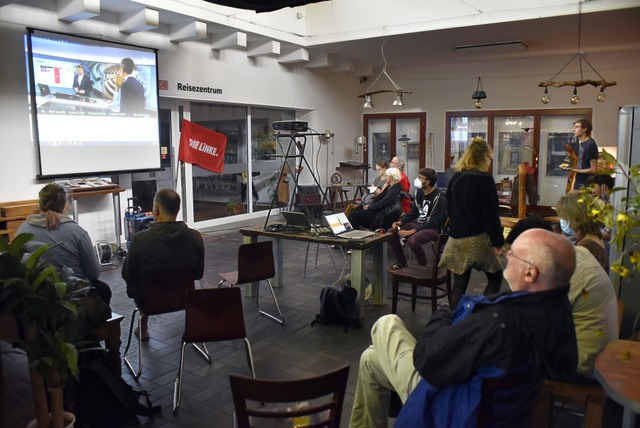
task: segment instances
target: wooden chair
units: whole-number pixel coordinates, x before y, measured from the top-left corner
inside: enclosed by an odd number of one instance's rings
[[[537,414],[536,400],[542,389],[543,378],[532,371],[528,371],[521,373],[513,374],[502,377],[485,379],[482,388],[482,398],[480,404],[477,424],[478,428],[497,428],[536,427],[538,422],[535,418]]]
[[[219,283],[219,287],[226,282],[233,286],[252,283],[257,283],[256,292],[256,306],[261,314],[266,316],[284,325],[284,317],[281,311],[270,280],[275,276],[275,269],[272,245],[272,241],[264,241],[262,242],[251,243],[240,245],[238,252],[238,270],[233,272],[219,273],[219,275],[222,279]],[[267,282],[270,291],[280,318],[259,309],[259,283],[263,280]]]
[[[189,290],[186,294],[185,329],[182,339],[179,368],[174,386],[173,413],[177,413],[181,398],[181,385],[183,373],[185,347],[189,343],[211,364],[212,360],[205,342],[223,341],[238,339],[244,339],[247,362],[255,379],[255,372],[251,346],[246,334],[240,289],[236,287],[228,288],[220,288]],[[198,342],[202,343],[202,348],[195,344]]]
[[[194,282],[193,269],[186,270],[177,270],[161,271],[155,272],[145,279],[143,286],[144,294],[144,304],[139,306],[139,302],[137,302],[132,314],[127,343],[124,353],[124,361],[136,380],[141,376],[143,364],[143,350],[141,337],[138,340],[138,371],[136,372],[129,360],[128,353],[131,343],[132,336],[137,313],[148,316],[169,313],[184,310],[186,305],[186,292],[195,288]],[[137,324],[138,331],[141,335],[141,317],[139,317]]]
[[[431,266],[410,266],[394,271],[390,272],[392,279],[392,313],[396,314],[397,306],[398,296],[402,296],[411,297],[412,305],[412,311],[415,312],[416,302],[416,298],[431,300],[432,310],[434,313],[437,309],[437,300],[450,295],[451,289],[451,273],[448,269],[438,268],[438,264],[440,260],[444,247],[448,239],[448,234],[440,234],[437,242],[433,249],[434,253],[433,262]],[[399,284],[405,282],[411,284],[412,288],[411,293],[399,291]],[[425,287],[429,287],[431,291],[430,295],[424,295],[418,294],[418,286]]]
[[[349,366],[345,365],[335,370],[319,376],[304,379],[288,380],[278,380],[256,379],[235,374],[230,374],[230,382],[235,410],[236,421],[239,428],[281,426],[339,427],[349,370]]]
[[[607,395],[601,385],[595,381],[591,384],[578,384],[545,379],[544,386],[551,398],[551,404],[547,409],[548,412],[555,411],[574,415],[582,419],[584,428],[598,428],[602,426]],[[621,299],[617,299],[619,328],[621,327],[624,303]]]

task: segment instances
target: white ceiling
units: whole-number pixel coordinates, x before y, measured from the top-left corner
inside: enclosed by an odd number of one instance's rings
[[[343,67],[345,72],[366,76],[373,74],[372,69],[382,68],[381,44],[386,39],[384,52],[390,68],[410,66],[476,62],[502,59],[575,54],[578,48],[578,27],[577,2],[557,6],[557,0],[528,0],[524,9],[516,0],[429,0],[393,2],[386,0],[336,0],[262,14],[209,4],[201,0],[65,0],[79,5],[99,4],[100,13],[91,20],[117,22],[125,14],[142,9],[159,11],[159,26],[148,31],[168,34],[172,25],[199,21],[205,24],[207,37],[197,42],[208,43],[214,36],[239,31],[244,32],[249,43],[278,40],[282,54],[301,48],[308,50],[310,60],[328,53],[342,63],[350,63],[356,67]],[[587,53],[627,51],[636,56],[640,50],[640,0],[590,0],[583,5],[581,40],[582,51]],[[501,42],[522,39],[529,49],[470,49],[458,53],[454,46]],[[7,4],[55,11],[58,3],[53,0],[0,0],[0,6]],[[379,11],[374,7],[361,14],[350,13],[346,10],[375,4],[392,9]],[[393,9],[395,22],[392,26],[379,27],[388,11]],[[326,34],[306,35],[309,28],[319,30],[326,21]],[[410,9],[418,4],[426,5],[411,16]],[[334,28],[348,28],[350,24],[359,29],[351,32]],[[318,12],[317,18],[304,16]],[[523,16],[547,16],[531,19]],[[542,7],[549,2],[554,6]],[[550,11],[545,15],[540,14],[545,10]],[[477,22],[493,22],[481,25]],[[370,20],[369,29],[364,28]]]

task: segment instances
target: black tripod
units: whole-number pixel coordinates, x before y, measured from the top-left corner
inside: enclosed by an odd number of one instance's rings
[[[288,210],[292,212],[296,196],[299,192],[299,177],[304,165],[307,168],[318,190],[320,198],[317,205],[323,207],[325,203],[328,205],[326,193],[322,188],[316,175],[304,155],[307,142],[307,136],[319,136],[324,134],[312,133],[277,133],[276,138],[279,147],[283,147],[281,140],[287,138],[289,139],[286,151],[281,155],[276,155],[284,158],[282,162],[288,162],[293,159],[294,167],[290,172],[294,182],[294,189],[289,201],[289,205]],[[278,206],[278,190],[276,186],[264,225],[265,229],[268,224],[272,209]],[[306,218],[310,218],[309,204],[299,204],[304,207]],[[280,183],[282,177],[284,173],[284,168],[281,169],[276,183]]]

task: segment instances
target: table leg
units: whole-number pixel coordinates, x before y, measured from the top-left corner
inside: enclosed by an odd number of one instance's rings
[[[384,305],[386,302],[387,278],[388,277],[386,269],[387,257],[387,244],[385,243],[375,244],[372,248],[373,258],[373,304],[378,305]]]
[[[360,319],[364,318],[364,309],[365,303],[364,296],[366,285],[366,276],[364,272],[364,250],[360,250],[352,249],[351,262],[351,286],[358,292],[357,303],[359,310],[359,317]]]
[[[116,241],[116,246],[119,251],[122,247],[121,240],[122,231],[121,224],[121,218],[119,193],[112,193],[113,198],[114,218],[115,227]]]
[[[275,289],[277,287],[281,287],[284,285],[283,278],[283,240],[275,238],[274,241],[274,248],[275,276],[272,281],[272,285]]]
[[[245,295],[248,297],[254,297],[256,293],[257,287],[258,289],[258,283],[256,282],[252,282],[254,283],[245,284]],[[258,242],[257,236],[243,236],[243,243],[245,244],[250,243],[254,243]]]

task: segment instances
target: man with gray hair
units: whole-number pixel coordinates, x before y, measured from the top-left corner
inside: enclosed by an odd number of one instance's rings
[[[201,279],[204,272],[204,244],[200,233],[190,228],[182,221],[176,221],[180,208],[181,198],[173,189],[163,188],[158,191],[154,198],[152,213],[155,221],[150,224],[148,229],[135,235],[129,248],[122,270],[122,276],[127,285],[127,295],[133,299],[140,306],[145,299],[143,288],[144,279],[152,272],[163,271],[170,269],[193,269],[194,279]],[[136,336],[143,341],[149,340],[148,323],[148,316],[141,316],[142,331],[135,331]]]
[[[408,193],[410,190],[410,183],[408,177],[404,172],[405,162],[401,157],[395,156],[390,160],[390,167],[397,168],[400,170],[401,175],[400,184],[403,192],[408,195]],[[401,199],[401,204],[404,214],[408,214],[411,208],[411,204],[410,197],[405,197]]]
[[[388,315],[379,319],[371,329],[372,345],[362,354],[350,424],[351,428],[387,428],[387,413],[390,391],[396,391],[404,404],[395,426],[442,427],[466,426],[476,418],[484,379],[529,372],[534,383],[541,377],[563,380],[575,373],[578,358],[575,333],[568,297],[569,281],[576,264],[575,251],[566,239],[549,231],[534,229],[522,233],[506,253],[507,266],[503,271],[511,291],[489,296],[464,296],[455,311],[449,308],[441,308],[431,316],[421,337],[417,341],[396,315]],[[508,413],[512,408],[501,409]]]

